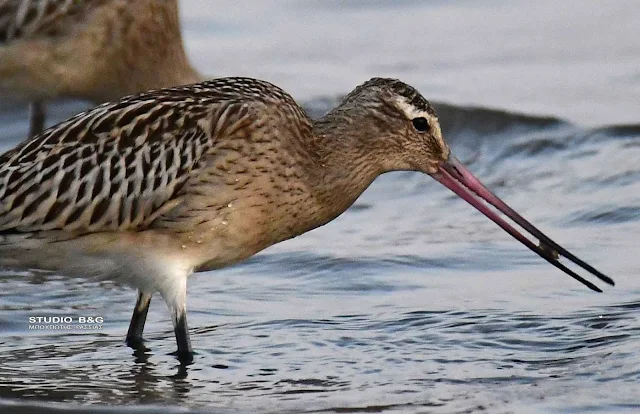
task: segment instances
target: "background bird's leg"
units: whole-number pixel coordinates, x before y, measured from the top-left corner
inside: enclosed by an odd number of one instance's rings
[[[30,123],[29,138],[39,134],[44,130],[45,122],[45,105],[43,101],[35,101],[30,103]]]
[[[150,301],[152,297],[152,293],[144,292],[139,290],[136,304],[133,313],[126,339],[127,345],[133,348],[138,348],[141,344],[143,340],[142,335],[148,312]]]

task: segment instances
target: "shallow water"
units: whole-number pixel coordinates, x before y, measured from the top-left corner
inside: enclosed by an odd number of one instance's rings
[[[175,346],[168,312],[159,297],[153,299],[146,330],[148,353],[135,355],[122,343],[136,292],[109,283],[97,284],[62,277],[6,272],[0,277],[0,409],[34,411],[56,401],[62,411],[83,403],[98,405],[122,404],[134,413],[132,405],[225,412],[632,412],[640,409],[640,355],[638,351],[640,300],[638,237],[640,230],[640,132],[638,109],[640,49],[631,32],[632,2],[608,2],[608,6],[570,7],[572,3],[510,6],[507,2],[486,1],[472,7],[463,2],[348,2],[273,2],[250,16],[232,3],[220,2],[220,12],[199,10],[204,1],[184,3],[188,45],[199,68],[216,67],[226,74],[250,74],[274,81],[290,90],[317,115],[356,84],[372,75],[393,75],[414,83],[429,97],[459,104],[437,106],[445,133],[458,157],[501,197],[559,243],[616,279],[617,286],[595,294],[541,260],[431,178],[415,173],[392,173],[379,178],[351,209],[329,225],[269,249],[242,264],[211,273],[198,274],[190,279],[188,305],[193,346],[199,352],[193,365],[181,368],[170,354]],[[103,330],[82,332],[28,330],[30,316],[103,316]],[[26,126],[22,113],[1,114],[3,149],[18,141]],[[474,108],[464,102],[528,112],[524,115]],[[58,105],[55,117],[62,118],[82,105]],[[589,71],[589,82],[571,71]],[[224,58],[224,51],[231,47],[241,51]]]

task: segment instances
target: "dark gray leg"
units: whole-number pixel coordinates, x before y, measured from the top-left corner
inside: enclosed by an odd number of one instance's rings
[[[45,122],[45,107],[44,102],[40,101],[35,101],[30,104],[30,123],[29,138],[39,134],[44,130]]]
[[[191,345],[188,329],[188,326],[186,316],[186,309],[182,308],[183,309],[174,316],[174,330],[178,347],[177,354],[178,359],[183,363],[189,363],[193,361],[193,351]]]
[[[143,292],[139,290],[136,304],[133,313],[126,339],[126,344],[133,348],[139,348],[142,344],[143,340],[142,336],[152,294],[150,293]]]
[[[172,284],[165,284],[160,291],[168,306],[172,319],[178,350],[174,353],[182,364],[190,364],[193,360],[193,354],[189,334],[186,313],[187,276],[186,273],[183,277],[175,277]]]

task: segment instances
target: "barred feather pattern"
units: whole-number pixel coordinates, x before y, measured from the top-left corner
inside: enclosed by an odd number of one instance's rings
[[[230,133],[247,115],[252,104],[276,100],[299,115],[304,113],[288,94],[271,84],[247,78],[225,78],[188,86],[160,90],[127,97],[117,102],[104,104],[51,128],[43,133],[0,156],[0,231],[5,234],[53,230],[61,230],[82,233],[111,230],[143,229],[159,216],[169,211],[181,202],[181,190],[188,179],[203,169],[203,156],[212,146],[217,138]]]
[[[28,37],[37,34],[45,34],[50,37],[69,29],[69,18],[80,18],[94,8],[111,0],[0,0],[0,43]]]

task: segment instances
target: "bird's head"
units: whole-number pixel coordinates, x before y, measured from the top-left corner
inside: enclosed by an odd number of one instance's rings
[[[607,283],[613,284],[613,280],[579,259],[545,235],[507,205],[482,184],[458,159],[453,156],[441,130],[436,112],[426,99],[414,88],[396,79],[374,78],[356,88],[343,99],[340,105],[317,123],[322,131],[326,132],[335,140],[343,140],[344,146],[339,143],[331,146],[333,151],[345,151],[339,159],[342,164],[366,166],[374,174],[403,170],[418,171],[428,174],[458,195],[530,249],[553,265],[593,290],[600,291],[598,287],[577,274],[559,261],[561,255]],[[490,205],[530,234],[526,237],[513,227],[488,205]]]
[[[404,170],[420,171],[430,174],[437,173],[439,164],[449,158],[450,150],[443,137],[438,118],[435,111],[428,101],[414,88],[398,80],[383,78],[373,78],[355,89],[343,99],[341,104],[332,112],[332,118],[340,118],[340,125],[349,131],[350,137],[360,153],[367,155],[368,161],[376,164],[380,172]]]

